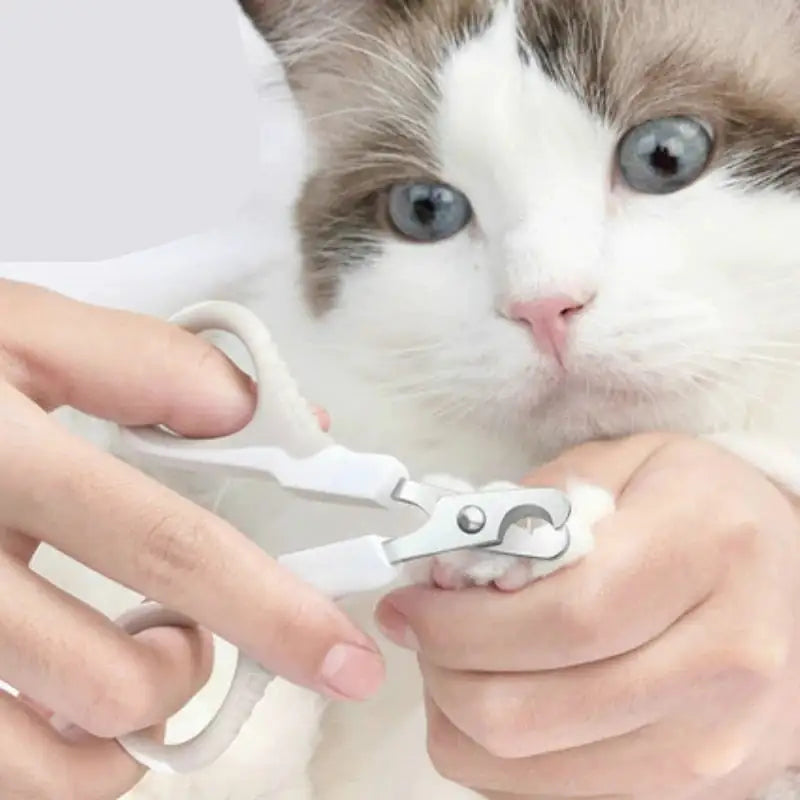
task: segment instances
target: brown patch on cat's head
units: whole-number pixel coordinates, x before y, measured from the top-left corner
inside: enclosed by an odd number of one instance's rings
[[[796,77],[800,61],[800,5],[794,0],[777,0],[766,6],[751,0],[530,0],[522,4],[520,27],[529,52],[551,78],[567,88],[621,133],[649,119],[673,115],[687,115],[703,119],[713,128],[717,139],[715,167],[723,165],[742,185],[800,190],[800,86]]]
[[[392,182],[436,178],[439,168],[432,123],[438,101],[437,70],[451,51],[486,28],[500,0],[240,0],[283,61],[291,84],[305,113],[317,150],[317,163],[298,208],[309,299],[317,312],[331,306],[341,271],[371,258],[380,249],[383,232],[379,211],[381,195]],[[683,113],[704,119],[716,133],[715,159],[743,189],[771,187],[800,192],[800,3],[793,0],[620,0],[517,0],[520,58],[534,63],[620,133],[648,119]]]
[[[378,248],[377,237],[380,227],[375,209],[384,188],[398,181],[435,177],[440,167],[432,135],[432,119],[439,99],[436,72],[450,51],[482,30],[491,20],[493,0],[240,0],[243,7],[282,60],[288,81],[302,108],[315,145],[317,169],[306,185],[297,213],[305,263],[306,292],[316,312],[330,307],[342,267],[359,263]]]

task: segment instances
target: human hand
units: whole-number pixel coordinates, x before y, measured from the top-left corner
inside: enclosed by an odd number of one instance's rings
[[[251,382],[212,345],[171,325],[137,315],[91,307],[24,284],[0,280],[0,586],[0,678],[17,688],[28,702],[0,693],[0,796],[7,798],[111,800],[134,786],[143,772],[111,738],[160,724],[183,706],[208,678],[211,659],[209,637],[198,630],[158,629],[130,638],[100,614],[57,589],[27,568],[38,543],[43,541],[114,580],[187,615],[288,679],[337,697],[360,697],[375,691],[384,673],[375,645],[330,602],[283,570],[251,541],[218,518],[63,429],[46,412],[65,404],[126,425],[164,424],[186,436],[219,436],[242,428],[251,417],[255,400]],[[77,741],[62,739],[46,721],[51,711],[87,732]]]
[[[531,476],[525,483],[561,486],[573,476],[610,489],[617,497],[617,511],[596,525],[597,548],[586,560],[514,594],[482,589],[449,592],[418,586],[401,589],[383,600],[377,611],[381,627],[396,643],[417,649],[426,687],[431,759],[442,774],[495,800],[519,798],[626,798],[632,800],[746,800],[800,757],[800,525],[791,501],[754,469],[708,443],[675,436],[651,435],[577,448]]]

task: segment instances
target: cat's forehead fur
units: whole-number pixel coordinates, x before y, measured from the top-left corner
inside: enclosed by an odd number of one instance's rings
[[[432,131],[439,95],[438,73],[453,51],[488,28],[495,14],[511,6],[517,21],[519,59],[533,62],[619,133],[645,119],[677,113],[703,117],[717,129],[716,159],[746,186],[768,186],[800,191],[800,83],[796,79],[800,56],[800,4],[799,0],[561,0],[359,0],[241,0],[286,65],[288,77],[308,117],[318,151],[318,165],[300,207],[299,218],[317,305],[333,292],[342,250],[355,261],[375,248],[375,195],[396,180],[436,178],[440,161]]]
[[[495,11],[511,4],[518,19],[521,53],[529,51],[553,77],[625,128],[636,120],[684,109],[747,123],[756,117],[796,125],[800,115],[800,87],[796,79],[800,47],[800,2],[794,0],[636,0],[292,0],[241,0],[286,64],[290,80],[307,109],[316,117],[326,115],[320,133],[336,134],[361,118],[360,114],[332,114],[346,109],[367,111],[364,100],[370,101],[373,112],[399,116],[423,111],[434,101],[437,70],[455,47],[487,28]]]

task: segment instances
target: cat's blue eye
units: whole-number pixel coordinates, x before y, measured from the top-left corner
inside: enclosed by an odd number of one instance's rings
[[[711,159],[714,144],[711,134],[704,124],[690,117],[675,116],[648,121],[630,130],[619,143],[618,162],[621,175],[631,188],[639,192],[650,194],[668,194],[685,188],[696,181],[705,171]]]
[[[445,184],[429,183],[408,183],[394,185],[388,192],[388,217],[394,229],[401,235],[416,242],[436,242],[452,237],[465,228],[472,219],[473,213],[469,200],[463,193]]]

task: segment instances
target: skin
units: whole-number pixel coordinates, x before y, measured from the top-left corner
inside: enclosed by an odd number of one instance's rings
[[[157,736],[162,722],[182,707],[207,679],[212,663],[210,629],[288,679],[335,697],[363,698],[373,693],[383,680],[383,663],[374,644],[328,600],[288,574],[238,530],[67,431],[46,413],[65,405],[127,425],[164,424],[183,435],[212,437],[233,432],[247,424],[255,405],[255,386],[217,348],[171,325],[142,316],[96,308],[23,284],[0,280],[0,586],[0,677],[21,691],[21,699],[0,693],[0,794],[3,798],[113,800],[133,786],[144,773],[111,738],[150,727]],[[104,617],[32,573],[27,564],[43,541],[124,585],[191,616],[203,627],[194,630],[160,629],[129,638]],[[46,722],[53,713],[75,724],[63,737]]]
[[[616,512],[597,526],[597,550],[582,562],[512,595],[480,589],[450,592],[420,587],[404,588],[384,598],[376,613],[382,628],[397,644],[417,650],[426,685],[430,754],[440,773],[495,800],[582,798],[640,800],[744,800],[800,759],[800,527],[795,505],[753,468],[707,443],[680,437],[650,435],[581,447],[567,453],[528,478],[530,483],[561,486],[573,475],[611,489],[619,499]]]

